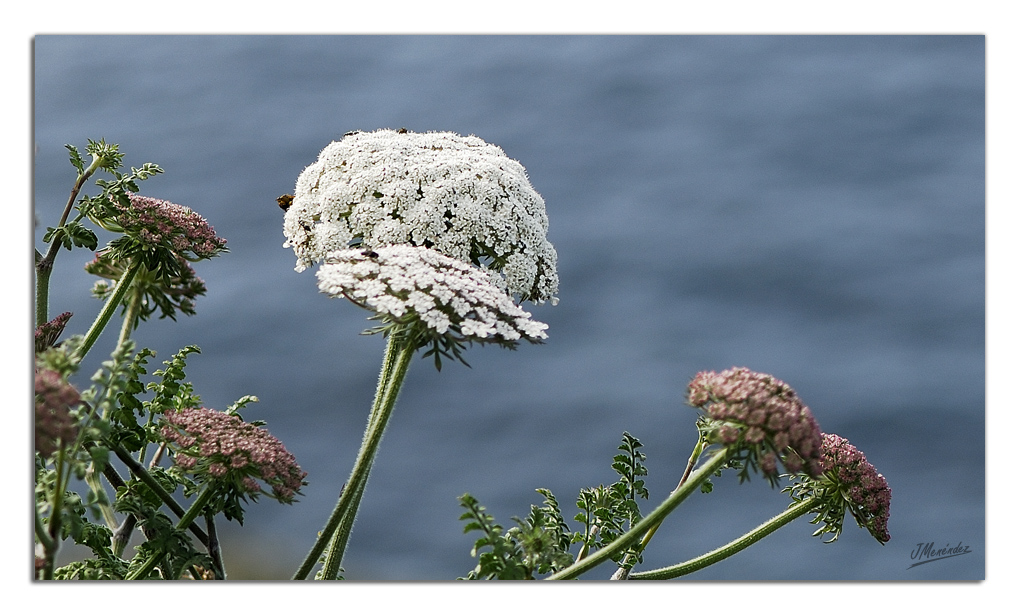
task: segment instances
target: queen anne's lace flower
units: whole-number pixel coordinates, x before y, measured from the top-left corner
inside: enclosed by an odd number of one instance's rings
[[[303,480],[307,474],[301,470],[292,454],[288,452],[282,443],[263,428],[244,422],[239,416],[204,408],[192,408],[164,414],[166,423],[162,429],[162,435],[176,451],[175,463],[182,469],[196,475],[208,475],[221,480],[232,481],[240,491],[252,495],[264,493],[255,479],[259,479],[270,485],[273,497],[283,502],[291,502],[304,484]]]
[[[804,471],[813,476],[819,475],[822,436],[813,415],[791,387],[773,376],[735,367],[719,373],[707,371],[697,374],[688,387],[688,401],[693,406],[702,408],[714,423],[714,437],[724,445],[739,443],[749,452],[751,461],[758,464],[767,477],[776,478],[776,454],[781,456],[784,467],[791,472]]]
[[[187,207],[163,200],[128,193],[128,204],[114,201],[109,208],[109,215],[97,220],[107,230],[124,233],[140,246],[147,250],[162,249],[192,261],[210,258],[224,251],[226,241],[217,236],[213,228],[203,217]]]
[[[493,270],[496,285],[523,300],[556,302],[558,287],[555,250],[546,238],[548,223],[544,202],[530,184],[523,166],[506,156],[500,148],[473,136],[464,137],[448,132],[417,133],[405,131],[354,132],[324,148],[317,161],[305,169],[297,180],[294,198],[284,217],[285,246],[294,248],[298,272],[324,259],[328,253],[358,245],[375,250],[385,245],[406,244],[433,248],[444,255]]]
[[[888,524],[891,498],[891,490],[886,480],[867,460],[865,456],[846,439],[834,434],[824,434],[822,446],[822,466],[825,480],[832,484],[860,527],[866,528],[880,543],[889,542]]]
[[[387,321],[425,328],[434,336],[452,336],[456,341],[489,342],[512,345],[521,339],[536,342],[546,338],[547,325],[531,319],[530,314],[515,304],[505,292],[496,287],[482,270],[428,248],[402,245],[393,245],[370,250],[347,250],[331,253],[317,274],[320,291],[334,297],[346,297],[358,305],[375,312]]]

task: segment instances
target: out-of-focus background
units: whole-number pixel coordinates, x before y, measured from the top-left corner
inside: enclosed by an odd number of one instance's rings
[[[427,359],[414,362],[379,454],[345,559],[346,578],[368,580],[453,580],[473,567],[456,497],[469,491],[506,527],[541,501],[535,487],[551,488],[570,518],[578,489],[616,480],[609,465],[624,430],[646,444],[650,511],[676,484],[696,437],[695,411],[682,403],[687,382],[699,370],[744,366],[785,379],[811,408],[824,431],[846,436],[886,476],[893,490],[890,543],[882,546],[850,520],[838,543],[824,545],[805,517],[735,557],[693,575],[692,579],[983,579],[985,575],[985,257],[985,38],[974,36],[42,36],[34,38],[35,238],[55,222],[75,178],[63,144],[85,147],[88,138],[119,143],[129,166],[155,161],[167,172],[143,183],[141,193],[187,205],[205,216],[228,241],[230,254],[195,266],[209,288],[194,317],[144,323],[135,339],[158,352],[154,367],[188,343],[201,346],[187,373],[207,406],[222,409],[244,394],[260,397],[244,418],[265,420],[309,474],[304,497],[292,507],[266,500],[249,507],[244,526],[220,525],[230,578],[289,578],[313,542],[354,462],[377,377],[384,341],[362,335],[368,312],[317,293],[313,270],[295,274],[293,252],[283,248],[282,213],[275,203],[325,145],[351,130],[388,127],[476,134],[521,162],[546,202],[561,281],[560,303],[527,308],[550,327],[548,343],[511,352],[489,346],[468,349],[469,368],[450,363],[438,374]],[[670,565],[720,545],[783,510],[790,499],[761,480],[739,486],[731,472],[716,480],[716,491],[687,500],[655,535],[641,568]],[[100,307],[82,267],[92,255],[79,251],[57,258],[50,312],[73,311],[68,333],[84,333]],[[972,554],[910,568],[914,549],[927,543],[971,546]],[[95,347],[79,376],[82,386],[112,349],[116,326]],[[585,578],[609,578],[611,564]]]

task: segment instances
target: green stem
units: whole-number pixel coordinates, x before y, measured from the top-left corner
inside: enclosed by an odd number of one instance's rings
[[[54,571],[56,557],[59,550],[61,541],[60,532],[62,524],[63,508],[63,497],[65,489],[65,450],[62,446],[58,451],[55,467],[57,472],[49,522],[45,532],[49,539],[49,548],[45,549],[44,556],[43,579],[52,580]]]
[[[206,526],[209,539],[208,541],[207,550],[211,560],[215,580],[226,580],[226,573],[216,529],[214,516],[210,515],[206,515]]]
[[[134,330],[135,321],[140,310],[142,298],[142,293],[136,288],[131,294],[130,300],[126,303],[126,307],[123,321],[117,344],[118,347],[128,340],[132,331]]]
[[[685,484],[698,461],[704,449],[706,442],[704,436],[700,436],[690,456],[684,472],[674,492]],[[647,546],[662,522],[657,523],[648,530],[639,543],[638,553],[644,550]],[[626,565],[620,567],[614,575],[612,579],[624,579],[629,578],[629,572],[634,563],[629,562],[625,562]]]
[[[207,485],[194,502],[185,514],[179,521],[176,526],[179,531],[188,528],[202,512],[202,511],[211,500],[215,493],[214,485]],[[161,559],[165,556],[165,547],[159,549],[154,553],[144,562],[142,566],[126,576],[124,580],[135,580],[146,577]]]
[[[55,259],[62,242],[54,238],[49,247],[45,256],[40,257],[37,250],[36,255],[36,327],[48,322],[48,299],[49,283]],[[105,159],[101,157],[94,157],[92,162],[77,178],[61,216],[57,228],[64,226],[79,192],[87,180],[105,163]]]
[[[689,480],[675,491],[647,516],[634,525],[630,530],[602,549],[586,558],[550,576],[545,580],[573,579],[609,559],[612,554],[617,553],[635,543],[652,528],[657,526],[702,483],[729,461],[732,455],[730,448],[723,448],[707,460],[704,465],[690,475]]]
[[[401,345],[397,337],[392,337],[385,353],[375,400],[369,416],[369,423],[366,429],[366,436],[375,429],[381,436],[389,417],[389,412],[384,413],[380,410],[388,405],[391,412],[403,380],[402,374],[393,389],[394,384],[393,375],[400,353],[396,351]],[[327,550],[321,578],[332,580],[338,578],[342,559],[368,479],[368,470],[361,475],[359,484],[347,483],[343,490],[351,491],[351,502],[337,527],[334,537]],[[408,366],[404,366],[405,373]]]
[[[107,442],[114,454],[126,465],[131,473],[140,480],[156,494],[179,519],[183,519],[186,512],[173,498],[152,476],[145,467],[138,463],[123,447]],[[203,545],[208,545],[208,536],[196,523],[192,523],[187,526]]]
[[[82,343],[75,351],[71,358],[72,362],[79,363],[89,351],[109,322],[117,308],[121,303],[135,276],[142,266],[142,261],[138,258],[123,274],[116,287],[87,333]]]
[[[406,343],[401,335],[390,334],[388,341],[376,394],[361,448],[351,474],[342,491],[335,507],[312,548],[292,579],[299,580],[306,578],[322,553],[329,547],[322,575],[322,579],[336,579],[353,522],[380,442],[415,350],[414,346]]]
[[[335,580],[339,578],[342,560],[356,516],[367,482],[367,476],[365,476],[358,485],[347,484],[343,490],[351,492],[351,499],[348,512],[343,515],[337,527],[332,540],[328,546],[324,560],[321,579]]]
[[[368,450],[364,457],[365,461],[359,469],[358,463],[348,481],[348,486],[353,486],[351,500],[334,537],[327,550],[322,575],[323,580],[332,580],[338,578],[341,563],[369,476],[378,447],[395,405],[404,379],[415,351],[415,347],[402,342],[394,335],[393,340],[393,351],[387,350],[387,357],[384,361],[383,370],[388,372],[387,384],[380,401],[373,410],[367,441]]]
[[[119,524],[116,519],[109,497],[96,470],[96,465],[95,461],[90,461],[85,473],[85,482],[94,494],[97,501],[95,505],[99,508],[102,517],[108,528],[115,531]]]
[[[35,510],[35,534],[36,538],[43,547],[43,554],[44,564],[41,576],[37,571],[35,577],[45,579],[52,579],[53,575],[53,566],[48,554],[54,549],[54,542],[49,535],[38,510]]]
[[[672,579],[692,573],[722,560],[754,544],[780,528],[810,511],[818,505],[818,498],[809,498],[795,504],[782,513],[774,517],[746,534],[723,546],[691,560],[671,566],[642,572],[632,573],[629,578],[635,580],[659,580]]]

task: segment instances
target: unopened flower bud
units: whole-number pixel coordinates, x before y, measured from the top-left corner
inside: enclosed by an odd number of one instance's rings
[[[688,402],[693,406],[702,408],[715,426],[714,437],[723,444],[731,445],[741,439],[753,463],[757,463],[772,481],[776,475],[776,454],[780,457],[785,468],[791,472],[805,471],[817,477],[820,470],[821,433],[811,412],[787,384],[769,375],[735,367],[718,373],[707,371],[696,375],[688,387]]]

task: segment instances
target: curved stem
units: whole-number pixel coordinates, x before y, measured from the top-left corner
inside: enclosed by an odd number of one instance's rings
[[[573,579],[611,558],[612,553],[617,553],[635,543],[651,529],[658,526],[669,514],[705,480],[727,463],[732,455],[730,448],[722,448],[707,460],[704,465],[690,475],[689,480],[675,491],[647,516],[633,526],[630,530],[602,549],[586,558],[546,578],[546,580]]]
[[[141,260],[137,258],[123,274],[116,287],[87,333],[82,343],[75,351],[71,358],[72,362],[79,363],[92,347],[122,301],[135,276],[142,266]]]
[[[111,450],[128,468],[130,472],[152,490],[160,499],[178,518],[183,520],[186,512],[143,466],[133,459],[130,454],[121,446],[106,442]],[[194,522],[187,526],[195,537],[204,545],[208,547],[209,536]]]
[[[689,574],[718,562],[754,544],[785,525],[815,508],[818,503],[818,498],[809,498],[795,504],[782,513],[778,515],[730,543],[691,560],[668,567],[648,571],[632,573],[629,578],[633,580],[657,580],[672,579]]]
[[[360,451],[351,474],[342,491],[335,507],[307,556],[293,576],[295,580],[305,579],[328,544],[327,563],[323,570],[322,579],[335,579],[339,571],[339,567],[362,495],[380,442],[415,350],[413,346],[405,343],[401,335],[389,335],[375,398]]]
[[[699,438],[693,450],[683,474],[674,492],[684,485],[688,479],[694,467],[697,463],[705,447],[706,441],[704,435],[699,435]],[[661,525],[662,521],[651,527],[644,535],[639,543],[638,554],[645,549],[657,530]],[[629,572],[635,562],[625,562],[626,565],[619,567],[611,579],[616,580],[629,578]]]

